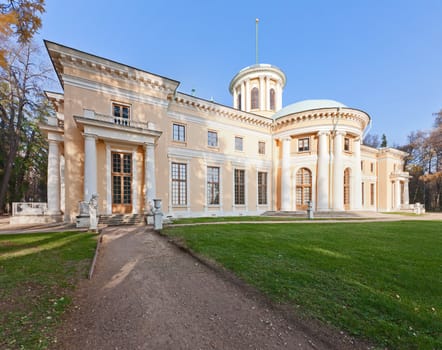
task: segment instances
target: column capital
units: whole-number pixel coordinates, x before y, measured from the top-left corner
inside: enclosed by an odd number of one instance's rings
[[[345,136],[347,133],[344,131],[340,130],[336,130],[335,132],[335,136]]]
[[[145,150],[154,148],[155,146],[155,144],[153,143],[147,142],[143,144],[143,147]]]
[[[86,133],[82,133],[83,136],[86,140],[86,138],[90,139],[92,138],[96,140],[98,139],[98,136],[94,134]]]
[[[318,131],[317,136],[325,136],[323,135],[327,136],[330,135],[330,131]]]

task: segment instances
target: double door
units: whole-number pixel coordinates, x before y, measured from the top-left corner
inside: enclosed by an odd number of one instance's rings
[[[132,153],[112,152],[112,213],[119,213],[123,214],[132,212],[132,177],[133,173],[132,164]]]

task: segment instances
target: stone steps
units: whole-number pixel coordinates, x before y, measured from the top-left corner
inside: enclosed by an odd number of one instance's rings
[[[143,225],[145,224],[144,215],[140,214],[116,214],[112,215],[100,215],[99,218],[99,225],[113,226],[126,225]]]
[[[348,211],[319,211],[321,212],[314,211],[314,217],[319,218],[352,218],[361,217],[357,213]],[[260,215],[265,216],[296,217],[303,217],[303,218],[307,217],[307,211],[267,211]]]

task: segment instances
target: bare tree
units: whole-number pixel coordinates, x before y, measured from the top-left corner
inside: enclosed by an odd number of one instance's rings
[[[4,212],[6,197],[12,174],[18,158],[23,158],[26,154],[26,150],[22,145],[34,141],[27,136],[27,132],[35,117],[39,113],[43,94],[41,87],[49,71],[49,69],[36,62],[38,48],[30,44],[25,45],[15,46],[8,52],[7,59],[8,64],[6,68],[0,68],[0,136],[2,141],[0,145],[1,156],[0,163],[0,213]]]
[[[380,145],[379,135],[375,134],[369,133],[364,137],[363,142],[363,144],[374,148],[378,148]]]

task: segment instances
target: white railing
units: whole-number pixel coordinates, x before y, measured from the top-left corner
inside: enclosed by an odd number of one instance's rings
[[[12,203],[12,215],[15,216],[45,215],[47,211],[48,207],[47,208],[47,203],[41,202],[16,202]]]
[[[85,110],[84,117],[88,119],[97,120],[105,122],[114,124],[125,127],[132,127],[144,129],[155,129],[154,124],[150,122],[140,122],[134,121],[129,118],[117,117],[108,115],[98,114],[93,111],[89,110]]]

